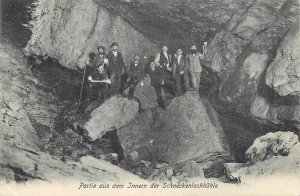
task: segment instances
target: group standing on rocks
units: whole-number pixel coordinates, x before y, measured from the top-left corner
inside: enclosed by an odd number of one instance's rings
[[[98,52],[95,54],[90,56],[90,60],[85,67],[82,89],[83,97],[80,107],[82,111],[90,102],[98,99],[99,98],[103,101],[113,95],[120,94],[125,97],[132,99],[134,95],[135,87],[139,84],[144,87],[144,83],[143,81],[146,73],[150,75],[151,83],[155,90],[157,95],[157,100],[160,107],[165,108],[165,92],[168,92],[174,96],[179,96],[188,91],[198,91],[199,87],[202,69],[201,62],[204,58],[207,52],[207,42],[204,42],[202,54],[197,48],[196,45],[192,45],[189,52],[184,57],[182,48],[177,48],[175,54],[170,54],[166,45],[162,45],[161,52],[157,53],[154,60],[150,62],[146,70],[144,63],[140,58],[140,54],[134,54],[133,59],[129,66],[128,70],[124,62],[122,54],[119,50],[119,45],[115,41],[111,45],[111,49],[107,54],[104,46],[97,47]],[[128,94],[126,96],[125,91],[129,88]]]

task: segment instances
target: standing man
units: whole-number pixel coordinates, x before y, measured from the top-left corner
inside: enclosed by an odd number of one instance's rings
[[[95,67],[100,66],[98,65],[103,65],[106,67],[104,67],[107,72],[108,66],[108,61],[107,56],[105,52],[105,47],[101,45],[102,46],[98,46],[97,49],[98,53],[96,54],[95,55],[92,61],[92,66]]]
[[[85,108],[93,101],[97,100],[100,96],[103,101],[107,96],[108,92],[107,93],[108,84],[106,83],[96,83],[91,80],[104,80],[108,79],[107,71],[108,67],[108,59],[106,59],[105,50],[106,49],[102,46],[98,46],[100,47],[97,47],[98,53],[91,52],[89,55],[89,60],[86,64],[86,68],[83,87],[82,100],[79,110],[84,113]]]
[[[174,57],[172,69],[172,75],[175,80],[178,95],[182,95],[181,81],[181,77],[182,75],[184,79],[184,83],[186,90],[189,90],[190,87],[189,82],[188,69],[189,69],[188,65],[185,61],[184,57],[183,56],[183,50],[180,48],[178,48]]]
[[[115,94],[120,93],[121,89],[121,79],[123,75],[124,77],[125,71],[125,66],[121,52],[118,50],[118,46],[120,46],[115,42],[114,41],[111,45],[111,50],[107,55],[108,60],[109,64],[109,76],[111,81],[111,85],[110,90],[112,95]]]
[[[158,104],[161,108],[165,109],[166,105],[165,104],[165,92],[167,89],[170,90],[173,95],[176,95],[176,87],[175,83],[165,78],[164,70],[162,66],[158,63],[158,64],[153,63],[155,62],[151,62],[149,72],[151,80],[151,84],[155,89],[157,96],[158,100]]]
[[[141,86],[143,86],[143,81],[145,74],[144,66],[142,62],[140,62],[140,58],[139,54],[135,54],[134,56],[134,60],[130,65],[128,73],[128,77],[126,85],[123,86],[125,87],[121,90],[123,91],[128,87],[129,87],[129,91],[128,95],[129,99],[132,99],[133,97],[135,88],[139,82],[141,82]]]
[[[168,51],[168,47],[165,45],[162,46],[162,51],[156,55],[154,62],[156,65],[160,64],[163,69],[164,73],[166,77],[170,77],[171,78],[172,69],[171,68],[172,63],[170,62],[172,61],[171,56]]]
[[[206,54],[206,44],[204,44],[203,49],[203,54],[200,53],[197,48],[196,45],[191,46],[189,55],[188,53],[186,57],[186,58],[188,65],[191,78],[193,86],[193,90],[196,91],[200,90],[199,89],[201,73],[202,71],[201,60],[204,59],[204,55]]]

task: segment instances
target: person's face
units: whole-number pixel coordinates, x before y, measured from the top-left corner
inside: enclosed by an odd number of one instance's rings
[[[168,47],[167,46],[163,46],[162,49],[163,52],[167,52],[168,51]]]
[[[140,60],[140,58],[137,54],[134,58],[134,59],[136,62]]]
[[[176,55],[182,55],[183,53],[182,49],[178,49],[176,53],[178,54]]]
[[[194,44],[193,47],[192,45],[190,49],[193,51],[196,51],[197,49],[197,48]]]
[[[99,65],[98,68],[97,68],[100,73],[102,73],[103,69],[103,67]]]
[[[98,52],[101,54],[105,53],[104,52],[103,48],[99,48]]]
[[[113,46],[112,50],[115,51],[119,50],[118,49],[118,46],[116,45],[114,46]]]

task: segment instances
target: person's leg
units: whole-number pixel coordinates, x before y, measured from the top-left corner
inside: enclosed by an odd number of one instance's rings
[[[127,81],[128,75],[126,74],[121,75],[120,73],[120,89],[119,90],[120,94],[124,94],[123,93],[126,89],[128,86],[127,85]]]
[[[197,86],[198,87],[196,87],[198,91],[199,89],[200,84],[201,72],[197,72],[195,73],[196,75],[196,80],[197,84],[196,82]]]
[[[187,91],[191,90],[190,89],[189,78],[189,73],[190,72],[186,71],[183,76],[184,78],[184,82],[186,90]]]
[[[157,98],[158,106],[164,109],[165,108],[164,103],[164,99],[162,90],[162,86],[160,85],[158,85],[154,87],[157,95]]]
[[[177,74],[175,76],[176,92],[176,93],[178,96],[182,94],[181,83],[181,75]]]
[[[197,84],[195,73],[195,72],[192,71],[190,72],[192,83],[193,88],[196,89],[197,87],[196,83]]]
[[[96,99],[96,95],[97,96],[95,92],[96,92],[93,87],[87,86],[84,91],[83,94],[82,100],[80,106],[80,111],[83,112],[84,112],[84,111],[92,101]]]
[[[115,71],[112,71],[111,76],[111,95],[113,95],[119,93],[120,87],[120,75],[118,71],[117,70],[113,70]]]
[[[135,77],[131,78],[131,79],[129,83],[129,92],[128,95],[129,93],[129,98],[133,98],[135,87],[136,87],[138,83],[138,79]]]

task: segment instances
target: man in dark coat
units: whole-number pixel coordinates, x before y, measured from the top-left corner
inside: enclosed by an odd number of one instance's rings
[[[150,63],[150,68],[149,73],[151,80],[151,84],[155,89],[157,96],[158,105],[164,109],[165,109],[165,92],[167,89],[170,90],[173,95],[176,94],[176,87],[175,83],[169,80],[164,73],[164,69],[160,64],[156,64],[153,62]]]
[[[190,87],[189,82],[189,70],[188,63],[186,63],[184,58],[182,49],[180,48],[178,48],[174,57],[172,69],[172,75],[175,80],[178,95],[181,95],[183,91],[182,88],[181,79],[182,75],[184,79],[184,84],[187,91]]]
[[[105,70],[106,74],[108,69],[109,64],[108,66],[108,61],[107,56],[105,52],[105,47],[103,46],[98,46],[97,48],[98,52],[94,57],[91,63],[94,68],[95,66],[95,68],[101,65],[104,65]]]
[[[111,44],[111,50],[107,55],[108,60],[109,64],[109,77],[111,81],[111,85],[110,90],[112,95],[115,94],[119,93],[121,89],[121,80],[125,73],[125,66],[121,52],[118,49],[118,44],[114,42],[114,43]]]
[[[130,64],[128,73],[128,77],[127,82],[123,89],[121,90],[123,91],[127,88],[129,87],[129,91],[128,95],[129,99],[132,99],[133,97],[135,88],[139,82],[141,82],[141,86],[143,86],[143,81],[145,73],[144,66],[142,62],[140,60],[140,56],[137,54],[135,54],[134,57],[134,61]]]

